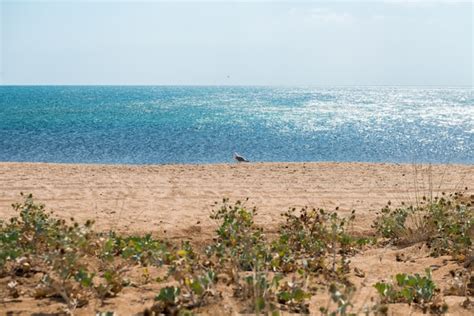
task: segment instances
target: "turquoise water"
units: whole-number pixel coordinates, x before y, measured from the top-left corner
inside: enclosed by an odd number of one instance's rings
[[[468,88],[336,87],[331,88],[281,87],[234,87],[108,86],[0,86],[0,161],[32,161],[88,163],[206,163],[231,162],[234,150],[253,161],[342,161],[474,163],[474,103],[473,90]]]

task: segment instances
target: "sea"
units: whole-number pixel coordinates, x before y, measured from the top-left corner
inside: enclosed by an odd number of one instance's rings
[[[254,162],[306,162],[310,161],[420,163],[474,163],[474,97],[472,87],[306,87],[224,86],[0,86],[0,161],[33,162],[121,164],[231,163],[235,152]]]

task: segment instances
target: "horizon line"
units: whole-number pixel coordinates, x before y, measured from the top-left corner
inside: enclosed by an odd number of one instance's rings
[[[428,84],[107,84],[109,83],[99,84],[95,83],[87,84],[79,83],[81,84],[69,83],[61,84],[53,83],[31,84],[33,83],[17,84],[19,83],[8,84],[0,83],[0,87],[31,86],[45,87],[50,86],[52,87],[57,86],[59,87],[64,86],[78,87],[97,86],[120,87],[425,87],[454,88],[452,87],[461,88],[473,88],[474,84],[458,85]]]

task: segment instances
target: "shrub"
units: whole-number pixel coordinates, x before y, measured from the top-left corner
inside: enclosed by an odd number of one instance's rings
[[[253,219],[256,213],[256,209],[247,209],[239,200],[232,206],[228,205],[228,200],[224,200],[224,205],[212,214],[211,218],[220,222],[215,243],[208,248],[207,254],[217,256],[220,270],[231,275],[231,279],[236,283],[234,292],[236,296],[247,301],[249,311],[255,313],[276,313],[279,309],[284,308],[294,312],[306,312],[308,307],[306,300],[310,295],[303,290],[295,278],[291,283],[286,283],[280,289],[280,282],[283,276],[279,272],[296,271],[296,265],[289,267],[284,265],[291,262],[295,263],[298,258],[293,255],[295,250],[291,248],[292,244],[281,242],[270,243],[262,233],[262,229],[255,226]],[[292,222],[295,226],[297,221]]]
[[[33,264],[38,265],[38,270],[45,272],[39,284],[35,289],[34,296],[38,298],[50,296],[60,296],[67,303],[69,311],[87,303],[90,297],[94,296],[103,300],[120,292],[127,283],[122,277],[121,262],[116,262],[118,258],[134,263],[159,265],[169,260],[169,254],[168,245],[147,235],[143,237],[137,236],[121,237],[112,232],[106,235],[93,231],[93,221],[87,221],[81,225],[72,218],[70,223],[65,220],[54,218],[51,213],[46,212],[44,205],[35,203],[31,194],[24,197],[24,202],[12,205],[20,216],[11,218],[9,222],[0,224],[0,267],[3,274],[13,274],[28,277],[28,272]]]
[[[346,229],[349,224],[355,219],[354,211],[349,218],[340,218],[336,212],[329,213],[321,209],[318,210],[305,207],[297,215],[294,208],[283,214],[286,220],[280,228],[279,238],[273,244],[273,250],[277,255],[273,265],[285,271],[293,271],[299,268],[315,272],[316,271],[323,270],[342,277],[348,270],[348,262],[347,257],[357,245],[357,239],[349,235]],[[332,264],[328,267],[325,261],[328,256],[332,259]]]
[[[151,265],[156,266],[160,266],[165,263],[169,263],[171,259],[169,249],[170,245],[159,240],[153,239],[150,234],[143,236],[129,236],[125,237],[119,236],[114,232],[110,232],[103,246],[101,256],[105,259],[112,259],[116,256],[119,256],[125,259],[130,259],[144,266]]]
[[[171,314],[173,315],[185,312],[205,304],[208,297],[215,296],[212,292],[211,288],[216,281],[216,277],[214,271],[208,271],[203,274],[195,276],[183,276],[179,281],[179,286],[168,286],[161,289],[159,293],[155,298],[156,303],[151,308],[149,312],[157,314]]]
[[[471,201],[463,197],[463,193],[456,193],[447,197],[443,196],[440,198],[436,197],[431,200],[424,198],[422,203],[418,207],[401,205],[402,207],[391,209],[389,204],[384,208],[374,222],[373,226],[379,235],[399,244],[410,244],[422,241],[426,242],[433,256],[448,255],[468,255],[472,250],[472,231],[474,228],[474,208]]]
[[[223,204],[218,210],[214,210],[210,218],[221,222],[216,232],[217,234],[216,242],[208,248],[208,255],[215,254],[222,263],[226,261],[231,261],[231,265],[235,266],[242,270],[247,271],[253,270],[256,265],[261,265],[261,262],[267,262],[271,260],[271,256],[266,245],[266,241],[261,228],[256,227],[253,219],[256,213],[256,209],[247,209],[239,200],[232,206],[228,204],[228,200],[224,198]]]
[[[293,282],[286,281],[280,288],[277,294],[278,302],[284,305],[288,308],[291,313],[309,314],[309,305],[307,301],[312,295],[304,289],[305,287],[302,283],[295,280],[291,281]]]
[[[446,305],[438,306],[431,304],[435,295],[439,292],[434,282],[432,281],[430,268],[425,270],[426,276],[401,274],[397,274],[395,277],[395,283],[378,282],[374,286],[378,292],[382,299],[382,303],[397,303],[402,302],[419,306],[425,310],[429,307],[429,308],[444,312],[447,310]]]

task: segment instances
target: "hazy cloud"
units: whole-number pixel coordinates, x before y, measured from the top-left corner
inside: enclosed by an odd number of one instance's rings
[[[312,8],[294,8],[290,9],[290,14],[295,17],[304,19],[304,20],[312,22],[329,23],[334,23],[338,24],[347,23],[354,21],[355,17],[351,14],[347,12],[342,12],[322,7]]]
[[[312,19],[326,23],[346,23],[351,22],[354,18],[352,15],[346,12],[338,12],[324,8],[313,8],[311,11],[310,15]]]

